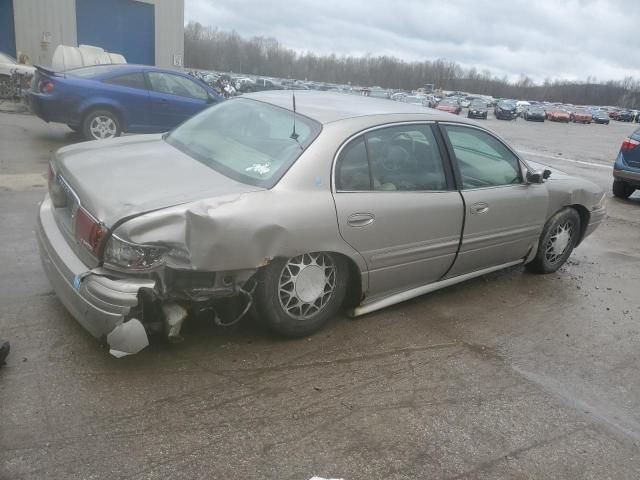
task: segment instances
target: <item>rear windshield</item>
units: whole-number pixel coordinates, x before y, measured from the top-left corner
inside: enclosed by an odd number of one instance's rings
[[[266,188],[272,188],[307,147],[312,143],[322,129],[320,124],[306,117],[296,114],[294,135],[294,115],[292,111],[254,100],[239,98],[225,101],[202,112],[170,132],[165,138],[168,143],[196,160],[221,173],[240,182]]]
[[[117,71],[120,66],[110,65],[96,65],[98,66],[83,67],[69,70],[65,71],[65,74],[77,77],[84,78],[92,78],[105,74]]]

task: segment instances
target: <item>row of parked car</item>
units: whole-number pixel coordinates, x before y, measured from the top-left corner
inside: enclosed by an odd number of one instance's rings
[[[112,138],[123,132],[145,133],[169,130],[205,108],[230,96],[266,90],[311,90],[328,91],[394,100],[433,108],[449,113],[460,114],[465,107],[469,118],[486,119],[491,106],[496,119],[511,120],[520,117],[528,121],[546,121],[607,124],[613,119],[620,121],[638,121],[640,117],[637,112],[606,107],[580,107],[542,102],[528,102],[451,92],[438,95],[420,90],[410,92],[385,89],[378,87],[358,87],[289,79],[275,79],[260,77],[236,76],[224,73],[195,71],[185,73],[156,67],[123,64],[119,65],[100,65],[71,70],[61,73],[42,67],[36,67],[26,99],[33,113],[48,122],[64,123],[89,139]]]

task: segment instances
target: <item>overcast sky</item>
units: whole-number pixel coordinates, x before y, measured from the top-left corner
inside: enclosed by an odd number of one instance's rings
[[[474,66],[480,70],[487,68],[496,76],[506,75],[513,79],[524,73],[540,83],[546,78],[583,79],[591,75],[599,80],[620,79],[630,75],[640,79],[640,49],[636,48],[640,21],[639,0],[341,0],[185,0],[185,22],[192,20],[224,30],[235,30],[243,36],[273,36],[286,46],[300,52],[311,51],[319,54],[392,55],[409,61],[442,58],[456,61],[464,67]]]

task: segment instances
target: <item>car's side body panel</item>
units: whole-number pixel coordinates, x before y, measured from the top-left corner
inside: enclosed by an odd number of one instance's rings
[[[463,239],[456,261],[448,276],[448,278],[524,258],[535,245],[545,222],[548,208],[548,195],[545,185],[531,185],[522,184],[517,185],[467,190],[462,192],[465,201],[466,211]],[[482,210],[475,207],[482,204]]]
[[[338,192],[334,194],[340,232],[343,238],[364,257],[369,273],[369,296],[375,296],[436,281],[446,273],[453,263],[459,244],[464,214],[462,200],[458,191],[440,192]],[[358,215],[371,215],[371,223],[362,226],[350,224],[350,219]]]

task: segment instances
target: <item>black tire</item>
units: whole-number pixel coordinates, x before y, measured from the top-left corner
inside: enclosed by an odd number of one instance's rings
[[[623,199],[626,199],[635,192],[635,187],[634,187],[623,181],[619,180],[614,180],[612,189],[615,197]]]
[[[339,310],[345,298],[348,283],[349,271],[347,261],[341,256],[325,252],[318,252],[298,256],[290,259],[276,259],[260,272],[254,296],[256,307],[255,313],[260,320],[264,321],[271,330],[280,335],[288,337],[301,337],[309,335],[323,327]],[[324,293],[319,294],[316,300],[310,300],[306,303],[299,303],[301,299],[295,282],[300,280],[292,279],[291,273],[296,271],[296,264],[306,266],[297,270],[296,277],[307,267],[319,266],[324,263]],[[326,291],[331,274],[326,274],[326,265],[332,265],[334,278],[333,283],[333,289],[330,293]],[[311,309],[318,307],[316,312],[310,314],[309,310],[305,319],[303,312],[306,305],[312,305]],[[288,312],[285,308],[284,303],[290,306]],[[294,309],[299,309],[297,314],[292,313]],[[309,294],[313,297],[313,288]],[[318,275],[317,271],[310,275]],[[326,292],[327,297],[322,299]]]
[[[569,207],[561,210],[554,214],[547,222],[541,234],[535,258],[526,266],[528,270],[538,273],[552,273],[556,271],[564,264],[571,254],[581,235],[581,221],[580,216],[576,210]],[[560,252],[554,251],[554,243],[561,241],[560,248],[564,247]],[[568,238],[564,236],[563,232],[567,232]],[[558,235],[563,235],[562,239]]]
[[[122,132],[119,118],[114,112],[104,109],[96,109],[87,113],[84,118],[82,124],[82,132],[84,137],[89,140],[112,138],[120,136]],[[94,123],[94,121],[103,123],[105,125],[104,136],[101,137],[93,134],[98,132],[99,125]]]

